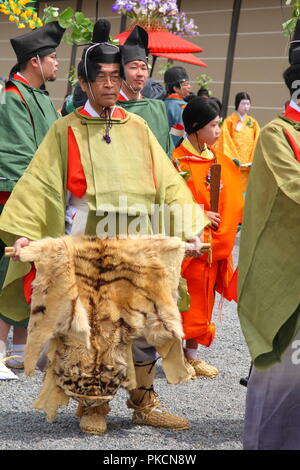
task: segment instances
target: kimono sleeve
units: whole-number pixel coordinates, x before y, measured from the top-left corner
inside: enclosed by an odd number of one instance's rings
[[[191,192],[186,183],[174,167],[171,161],[167,156],[149,130],[150,134],[150,146],[153,164],[153,172],[157,189],[157,202],[162,205],[166,206],[181,218],[181,224],[173,234],[187,240],[197,235],[200,235],[205,227],[210,224],[210,222],[200,205],[196,203]]]
[[[260,157],[264,159],[276,182],[278,187],[286,196],[297,204],[300,204],[300,166],[287,139],[283,133],[283,129],[279,128],[275,125],[268,125],[261,132],[257,144],[256,150]],[[299,146],[300,136],[299,134],[298,144]]]
[[[231,120],[232,119],[226,118],[228,119],[225,119],[221,128],[221,134],[218,140],[215,145],[216,150],[217,150],[225,155],[230,158],[239,160],[240,156],[238,152],[234,141],[232,135],[232,128],[233,124]]]
[[[47,236],[56,237],[64,234],[65,226],[65,186],[66,172],[67,158],[64,159],[61,151],[60,140],[56,132],[56,122],[48,132],[45,138],[39,147],[29,166],[15,187],[5,206],[0,218],[0,236],[6,244],[13,244],[16,238],[24,236],[32,240],[37,240]]]

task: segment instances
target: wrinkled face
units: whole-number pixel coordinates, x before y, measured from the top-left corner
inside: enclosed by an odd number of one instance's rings
[[[243,116],[249,113],[251,105],[250,100],[246,99],[244,99],[240,101],[239,105],[237,110],[240,115]]]
[[[175,86],[174,85],[174,89],[183,99],[191,93],[191,86],[189,82],[190,81],[185,81],[180,83],[180,88]]]
[[[209,145],[213,145],[216,141],[220,135],[221,131],[219,125],[220,117],[218,116],[215,118],[203,127],[196,132],[198,139],[198,140],[201,144],[205,143]]]
[[[57,73],[58,67],[58,63],[57,59],[56,52],[53,52],[52,54],[45,56],[40,59],[41,65],[43,72],[45,80],[46,81],[55,81]]]
[[[102,107],[110,107],[114,105],[117,101],[121,84],[120,68],[120,64],[105,64],[99,63],[100,70],[96,78],[95,82],[90,82],[90,86],[81,78],[79,79],[82,90],[86,93],[91,104]]]
[[[146,63],[140,60],[135,60],[128,63],[124,65],[124,71],[126,79],[126,83],[130,86],[135,90],[140,91],[144,88],[148,77],[148,68]]]

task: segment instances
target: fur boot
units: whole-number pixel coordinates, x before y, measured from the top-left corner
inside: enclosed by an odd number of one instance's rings
[[[82,431],[86,433],[99,435],[105,433],[107,429],[106,415],[109,413],[110,409],[108,402],[100,406],[89,406],[87,407],[83,405],[79,404],[76,415],[80,417],[80,427]]]
[[[137,388],[129,392],[130,398],[127,402],[127,406],[134,410],[132,421],[136,424],[141,424],[177,430],[184,430],[190,428],[190,423],[184,418],[172,414],[164,410],[158,399],[156,394],[153,389],[153,382],[155,370],[154,368],[155,362],[144,361],[146,362],[141,362],[135,363],[135,370],[136,374]]]

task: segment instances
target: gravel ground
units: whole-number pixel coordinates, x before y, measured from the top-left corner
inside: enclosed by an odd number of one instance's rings
[[[209,363],[218,367],[220,371],[219,377],[212,379],[200,378],[185,384],[171,385],[166,383],[160,364],[158,363],[155,387],[161,401],[165,404],[167,409],[189,419],[192,425],[190,430],[177,432],[144,426],[139,426],[131,424],[131,411],[126,406],[126,392],[121,390],[111,404],[112,410],[108,416],[109,427],[107,433],[101,437],[81,433],[75,413],[77,404],[71,400],[67,407],[61,407],[54,422],[47,423],[44,413],[34,409],[31,405],[38,393],[42,380],[42,373],[37,372],[35,377],[25,377],[22,372],[17,372],[20,381],[0,381],[0,449],[15,450],[127,450],[184,450],[242,450],[241,444],[246,388],[239,384],[240,378],[247,375],[250,362],[248,351],[240,329],[235,303],[225,301],[220,315],[217,300],[214,315],[216,326],[216,337],[211,347],[207,348],[201,347],[200,356]],[[234,257],[236,262],[238,250],[238,238],[234,251]]]

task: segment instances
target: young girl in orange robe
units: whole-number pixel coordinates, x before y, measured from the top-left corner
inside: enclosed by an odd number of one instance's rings
[[[197,358],[198,343],[209,347],[214,339],[215,331],[215,324],[211,321],[215,298],[215,291],[226,297],[226,291],[233,275],[232,252],[239,223],[241,223],[243,204],[243,195],[241,178],[239,169],[231,159],[216,151],[211,147],[216,141],[220,134],[219,121],[219,109],[215,102],[209,99],[197,97],[190,101],[183,112],[183,119],[187,136],[173,152],[173,160],[175,165],[184,177],[196,201],[203,206],[211,222],[211,226],[204,231],[205,242],[211,241],[212,247],[212,255],[210,259],[208,253],[196,258],[185,258],[182,267],[182,276],[186,279],[191,301],[189,312],[182,312],[182,317],[186,343],[185,353],[187,359],[193,366],[197,375],[212,377],[217,376],[218,369]],[[221,163],[221,172],[219,202],[219,212],[210,211],[210,168],[213,163]]]

